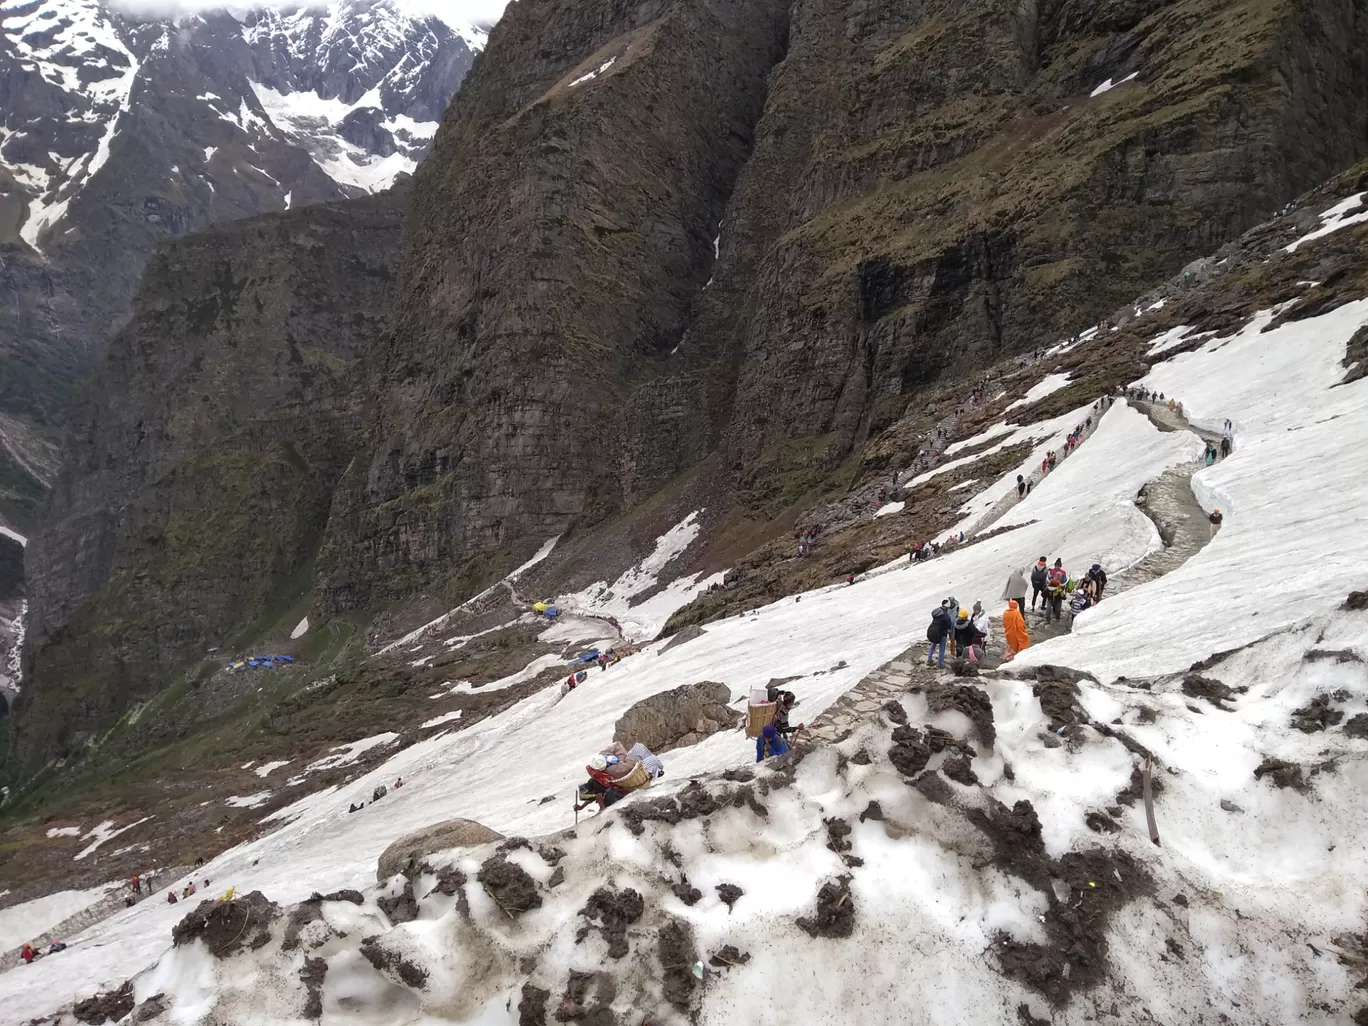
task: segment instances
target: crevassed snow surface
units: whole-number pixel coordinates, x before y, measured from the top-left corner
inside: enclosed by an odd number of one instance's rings
[[[1158,806],[1165,847],[1150,846],[1139,810],[1126,810],[1117,840],[1176,889],[1199,894],[1184,920],[1193,943],[1185,960],[1158,961],[1153,953],[1171,927],[1152,905],[1131,905],[1111,923],[1109,960],[1158,1022],[1191,1022],[1211,1005],[1235,1022],[1300,1022],[1302,996],[1312,983],[1349,992],[1344,969],[1331,958],[1312,959],[1302,942],[1362,928],[1368,768],[1361,758],[1319,778],[1314,799],[1256,782],[1250,771],[1265,754],[1287,752],[1312,762],[1330,735],[1308,738],[1287,727],[1287,711],[1315,690],[1354,685],[1351,711],[1364,707],[1362,672],[1352,661],[1304,661],[1309,646],[1364,651],[1363,623],[1332,612],[1368,564],[1368,539],[1355,498],[1368,467],[1368,380],[1337,388],[1345,342],[1368,317],[1368,300],[1261,335],[1256,326],[1155,367],[1145,383],[1180,397],[1198,421],[1240,420],[1240,445],[1233,456],[1197,474],[1198,495],[1227,511],[1226,525],[1210,545],[1166,577],[1118,594],[1082,618],[1074,632],[1023,652],[1022,663],[1057,662],[1102,674],[1154,674],[1260,638],[1221,675],[1250,687],[1233,712],[1190,713],[1185,695],[1083,683],[1080,701],[1099,722],[1125,716],[1126,729],[1174,768]],[[1118,403],[1085,444],[1008,515],[1019,527],[923,564],[901,564],[853,586],[824,588],[709,625],[706,634],[664,653],[654,644],[565,696],[553,684],[489,720],[411,746],[350,785],[307,797],[271,818],[286,826],[217,857],[204,871],[217,882],[289,902],[317,891],[372,885],[376,857],[395,837],[446,817],[468,816],[508,835],[532,836],[570,825],[564,803],[534,804],[539,795],[567,795],[623,710],[642,698],[691,680],[722,680],[738,696],[776,676],[793,675],[809,721],[871,670],[920,638],[929,610],[948,594],[996,608],[1008,570],[1046,551],[1072,565],[1130,566],[1156,543],[1154,529],[1131,501],[1141,485],[1190,457],[1199,441],[1187,432],[1160,434],[1142,415]],[[816,1018],[861,1012],[861,1021],[970,1023],[1010,1017],[1021,992],[985,967],[985,931],[1000,927],[1031,939],[1035,898],[986,874],[929,833],[891,842],[874,822],[858,825],[852,838],[871,875],[859,876],[859,962],[828,962],[841,946],[792,931],[793,908],[837,869],[820,833],[807,845],[794,805],[775,805],[762,850],[709,856],[701,841],[687,855],[696,886],[736,880],[757,896],[730,920],[711,900],[670,911],[690,919],[705,946],[730,941],[755,952],[756,964],[712,980],[699,1021],[779,1023],[772,1010],[800,1005]],[[1026,685],[989,680],[998,747],[974,765],[996,799],[1033,801],[1051,854],[1095,844],[1080,813],[1111,801],[1135,765],[1119,743],[1100,738],[1075,751],[1041,744],[1039,703]],[[0,1006],[19,1021],[121,981],[165,951],[180,909],[146,901],[85,932],[68,955],[0,976]],[[754,746],[731,731],[666,755],[665,793],[698,774],[751,763]],[[182,948],[138,987],[196,987],[206,1003],[227,980],[218,966]],[[604,872],[628,874],[655,858],[624,831],[612,831]],[[796,785],[806,801],[833,801],[826,754],[804,762]],[[407,786],[352,816],[346,804],[399,774]],[[464,1022],[510,1023],[500,1000],[467,1008]],[[552,902],[518,929],[529,929],[570,907]],[[955,981],[966,980],[989,1004],[967,1002]],[[1088,1004],[1076,1001],[1060,1021],[1082,1022]],[[1138,703],[1163,709],[1158,720],[1136,719]],[[1222,813],[1217,798],[1235,800],[1244,815]],[[888,800],[911,794],[899,781]],[[574,948],[554,955],[574,964]]]

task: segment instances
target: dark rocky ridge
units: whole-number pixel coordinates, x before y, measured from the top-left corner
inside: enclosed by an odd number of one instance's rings
[[[34,682],[16,706],[24,727],[15,741],[18,757],[41,761],[158,687],[230,630],[261,614],[312,556],[325,525],[333,487],[346,466],[363,407],[355,370],[358,360],[389,326],[390,293],[401,250],[403,196],[386,195],[228,224],[164,246],[152,260],[137,296],[133,321],[113,340],[108,357],[74,410],[68,461],[48,501],[48,528],[31,543],[26,559],[31,601],[29,671]]]

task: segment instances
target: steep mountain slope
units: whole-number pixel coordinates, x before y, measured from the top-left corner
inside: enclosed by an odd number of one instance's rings
[[[633,381],[656,372],[687,326],[691,303],[715,262],[713,237],[763,104],[766,76],[784,51],[784,4],[711,0],[700,4],[642,2],[625,4],[520,3],[508,11],[491,38],[492,60],[482,61],[449,112],[433,154],[418,171],[410,230],[413,248],[396,301],[396,333],[376,376],[377,414],[367,451],[352,466],[335,503],[329,540],[321,556],[329,608],[353,608],[439,582],[452,591],[470,587],[488,573],[491,553],[510,567],[581,514],[593,521],[618,504],[636,476],[618,461],[621,414]]]
[[[275,601],[318,544],[335,484],[346,464],[363,409],[354,368],[389,322],[390,293],[400,254],[403,195],[389,192],[374,197],[230,223],[166,246],[149,262],[129,325],[114,339],[107,358],[75,410],[69,459],[48,501],[48,517],[60,529],[41,533],[27,556],[34,680],[64,681],[27,704],[29,759],[81,737],[133,699],[150,694],[176,667],[222,641],[229,625],[247,623]]]
[[[793,5],[782,34],[783,59],[738,114],[730,135],[749,155],[732,188],[731,169],[676,199],[678,163],[660,164],[643,145],[662,121],[690,141],[694,122],[665,106],[680,89],[640,95],[637,75],[667,75],[642,23],[657,7],[582,35],[557,4],[518,5],[492,36],[490,55],[456,105],[417,186],[412,256],[398,293],[400,331],[377,386],[381,409],[368,456],[345,481],[322,564],[328,608],[351,608],[437,580],[465,585],[491,555],[506,567],[544,538],[629,506],[716,449],[742,483],[745,506],[770,517],[781,512],[914,405],[918,390],[949,369],[965,370],[1088,324],[1356,158],[1368,147],[1368,59],[1362,7],[1340,0],[1309,4],[1239,0],[1074,4],[949,1],[853,8],[832,1]],[[684,236],[659,255],[678,201],[696,203]],[[518,153],[516,189],[486,168]],[[667,59],[687,62],[692,36],[684,31]],[[532,57],[551,46],[560,59],[547,68]],[[657,271],[670,270],[668,292],[650,286]],[[493,189],[492,202],[452,203]],[[567,183],[562,166],[577,159],[580,173]]]
[[[1078,332],[1368,149],[1362,8],[1345,0],[1183,0],[1092,5],[940,2],[849,9],[829,3],[519,1],[501,21],[419,170],[390,322],[377,315],[356,435],[337,438],[336,483],[314,566],[315,617],[383,612],[411,626],[479,591],[559,535],[554,571],[606,582],[641,555],[627,550],[660,534],[626,522],[640,510],[705,509],[703,523],[742,522],[707,569],[774,561],[764,542],[789,531],[822,485],[838,495],[901,466],[937,381]],[[186,490],[141,453],[136,430],[97,439],[103,416],[129,428],[156,395],[154,426],[204,423],[183,458],[212,462],[237,431],[162,388],[157,365],[124,364],[105,397],[86,397],[82,454],[57,490],[57,518],[30,552],[43,580],[34,599],[33,684],[21,710],[21,770],[32,770],[123,707],[193,669],[203,645],[238,635],[284,578],[310,571],[302,542],[235,570],[234,600],[203,604],[191,567],[219,543],[219,517],[237,524],[238,503]],[[159,279],[125,337],[174,346],[157,302],[194,308],[221,285],[201,266],[181,286]],[[151,614],[117,612],[106,600],[141,572],[175,596]],[[252,374],[247,358],[217,344],[202,347],[205,381]],[[302,263],[298,274],[325,273],[324,292],[345,303],[347,276],[330,263]],[[104,644],[139,666],[137,680],[117,681],[97,653]],[[157,518],[129,517],[92,532],[88,517],[145,504]],[[265,313],[254,326],[279,354],[288,329]],[[1108,363],[1073,386],[1080,393],[1135,366]],[[182,548],[156,541],[179,523],[203,529]],[[266,248],[246,252],[235,267],[293,259]],[[60,691],[87,692],[77,713]]]
[[[527,1026],[561,1020],[607,1024],[788,1023],[794,1007],[829,1021],[963,1023],[1355,1022],[1364,1018],[1368,762],[1368,640],[1361,514],[1368,387],[1361,372],[1368,318],[1368,172],[1361,168],[1326,197],[1214,253],[1203,273],[1134,299],[1128,326],[1057,342],[1038,374],[1140,366],[1125,382],[1184,400],[1192,425],[1234,434],[1234,453],[1211,467],[1192,459],[1203,443],[1182,424],[1168,431],[1122,400],[1099,413],[1093,390],[1040,394],[954,440],[965,452],[1061,398],[1068,421],[1096,414],[1097,430],[1004,519],[1011,526],[924,563],[893,559],[855,582],[815,589],[636,652],[568,692],[555,679],[473,728],[436,717],[429,736],[399,739],[368,719],[336,759],[368,746],[386,755],[339,787],[309,787],[310,763],[292,777],[272,760],[228,806],[275,802],[254,838],[226,849],[202,869],[214,885],[206,903],[178,909],[158,893],[76,937],[70,950],[0,975],[0,999],[15,1017],[47,1016],[101,993],[142,1022],[444,1021]],[[665,753],[666,776],[604,812],[574,816],[567,800],[626,708],[690,680],[721,681],[737,701],[778,675],[802,697],[801,716],[830,738],[756,767],[753,743],[730,730]],[[1105,558],[1117,588],[1062,636],[1034,644],[1005,667],[924,668],[920,622],[948,591],[993,602],[1007,571],[1044,551],[1075,568]],[[1203,510],[1220,503],[1226,520],[1189,559],[1127,589],[1127,575],[1165,544],[1136,499],[1179,467]],[[123,809],[114,819],[33,821],[66,854],[119,833],[123,844],[154,843],[166,827]],[[884,692],[833,725],[828,718],[845,693],[876,684]],[[982,499],[1030,463],[987,474],[993,455],[979,452]],[[410,833],[461,816],[427,844]],[[392,647],[405,662],[422,647],[412,635]],[[434,624],[434,647],[465,643]],[[1281,556],[1277,580],[1267,573],[1270,538]],[[656,578],[659,561],[634,567],[634,578]],[[1025,375],[999,379],[1026,396]]]
[[[0,283],[11,300],[0,313],[1,411],[48,423],[101,353],[111,325],[123,318],[144,261],[158,241],[220,221],[382,189],[415,167],[484,36],[470,29],[462,36],[441,21],[403,16],[390,0],[350,0],[307,10],[193,16],[176,22],[127,17],[101,0],[4,0],[0,8]]]

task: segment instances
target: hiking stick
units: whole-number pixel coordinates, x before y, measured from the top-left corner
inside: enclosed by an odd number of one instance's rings
[[[1151,841],[1157,846],[1161,846],[1157,825],[1154,813],[1151,777],[1152,759],[1147,758],[1142,771],[1142,790],[1149,833]]]

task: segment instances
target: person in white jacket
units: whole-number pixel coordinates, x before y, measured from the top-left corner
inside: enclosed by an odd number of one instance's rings
[[[976,655],[978,660],[981,660],[990,640],[990,627],[989,618],[980,601],[975,601],[971,614],[971,623],[974,633],[973,647],[977,650]]]

